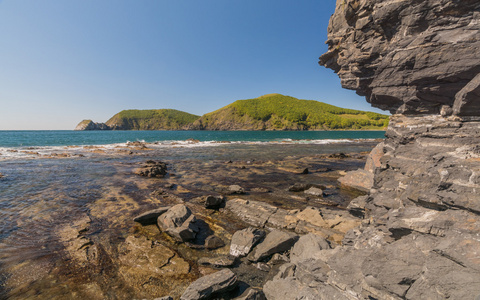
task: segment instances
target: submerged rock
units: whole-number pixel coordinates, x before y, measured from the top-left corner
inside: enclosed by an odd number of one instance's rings
[[[147,225],[156,224],[157,222],[158,217],[168,211],[171,207],[161,207],[156,209],[148,211],[136,216],[133,221],[143,224],[141,225]]]
[[[212,236],[208,236],[205,240],[205,248],[208,249],[215,249],[220,248],[225,246],[225,242],[220,238],[214,235],[210,235]]]
[[[135,174],[146,177],[151,177],[149,178],[158,177],[164,177],[167,173],[167,164],[163,162],[159,161],[157,161],[149,160],[143,164],[143,166],[135,170]]]
[[[192,300],[207,299],[214,294],[220,294],[232,290],[237,284],[237,277],[230,269],[225,269],[218,272],[202,277],[191,284],[185,291],[180,298],[182,300]]]
[[[203,257],[201,258],[196,262],[200,265],[205,266],[209,266],[217,268],[223,268],[232,267],[235,263],[235,259],[230,257],[225,256],[221,256],[219,257],[215,257],[211,258]]]

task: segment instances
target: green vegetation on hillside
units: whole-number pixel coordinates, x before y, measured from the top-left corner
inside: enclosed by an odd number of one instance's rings
[[[161,109],[157,110],[125,110],[115,115],[105,123],[110,127],[117,130],[176,130],[181,129],[185,126],[192,123],[199,118],[199,116],[172,109]]]
[[[258,98],[245,100],[239,100],[214,112],[205,115],[194,123],[194,127],[200,127],[201,129],[224,130],[239,130],[243,129],[254,130],[307,130],[336,129],[382,129],[388,125],[389,116],[376,113],[342,108],[312,100],[302,100],[292,97],[276,94],[270,94]]]

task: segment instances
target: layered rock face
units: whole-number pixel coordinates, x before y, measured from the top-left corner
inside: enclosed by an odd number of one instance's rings
[[[374,184],[368,195],[354,200],[349,207],[357,213],[362,210],[365,216],[361,226],[347,233],[342,246],[331,250],[318,250],[314,258],[297,262],[291,267],[292,271],[280,274],[274,279],[275,286],[288,286],[316,299],[355,299],[477,299],[480,295],[480,130],[480,22],[480,2],[468,0],[403,1],[399,0],[338,0],[336,11],[329,24],[329,51],[320,58],[320,64],[337,71],[344,87],[355,90],[374,106],[389,110],[393,113],[384,143],[379,147],[383,155],[376,155],[377,163],[369,166],[374,173]],[[275,291],[266,287],[267,299],[282,299],[282,291]]]
[[[418,114],[436,113],[453,114],[463,116],[478,116],[480,105],[477,100],[480,94],[480,45],[479,33],[480,27],[480,2],[476,0],[400,0],[396,1],[378,0],[338,0],[335,14],[331,18],[329,26],[328,52],[321,56],[320,63],[337,72],[345,88],[356,90],[358,94],[365,96],[372,105],[395,113]]]

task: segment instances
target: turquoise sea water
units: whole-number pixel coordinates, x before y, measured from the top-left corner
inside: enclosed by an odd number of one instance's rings
[[[155,142],[174,141],[184,141],[190,139],[198,140],[201,142],[221,141],[238,142],[258,142],[287,141],[291,140],[308,142],[349,139],[375,139],[384,137],[384,131],[0,131],[0,147],[32,147],[55,146],[86,145],[104,145],[130,142],[135,141],[143,141],[151,143]]]

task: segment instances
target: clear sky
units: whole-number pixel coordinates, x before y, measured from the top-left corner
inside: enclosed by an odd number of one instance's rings
[[[343,107],[382,112],[372,108],[364,99],[353,92],[341,88],[339,79],[332,71],[318,65],[318,57],[326,51],[327,26],[330,15],[334,12],[335,0],[81,0],[0,0],[0,130],[47,129],[73,129],[83,118],[103,123],[116,113],[125,109],[149,109],[172,108],[200,115],[220,108],[236,100],[253,98],[270,93],[279,93],[302,99],[317,100]]]

